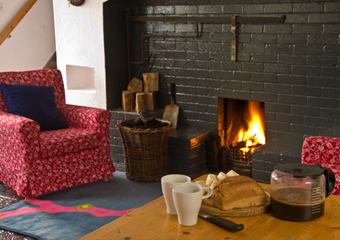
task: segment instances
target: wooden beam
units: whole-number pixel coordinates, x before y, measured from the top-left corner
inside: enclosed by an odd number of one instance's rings
[[[19,23],[31,8],[36,2],[38,0],[28,0],[28,1],[25,5],[20,11],[14,18],[0,35],[0,45],[2,44],[11,33],[14,29]]]

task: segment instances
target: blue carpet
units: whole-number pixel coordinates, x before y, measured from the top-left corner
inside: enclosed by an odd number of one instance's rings
[[[125,173],[116,171],[108,182],[98,181],[59,191],[39,196],[35,198],[24,200],[0,210],[0,229],[7,230],[29,236],[37,239],[50,240],[75,240],[105,225],[130,211],[143,205],[157,198],[162,195],[160,182],[148,183],[131,181],[126,178]]]

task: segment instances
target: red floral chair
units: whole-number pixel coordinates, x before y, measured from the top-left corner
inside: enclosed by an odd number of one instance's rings
[[[0,72],[0,85],[15,85],[53,86],[56,108],[62,118],[69,128],[41,131],[40,125],[34,120],[21,116],[9,113],[9,108],[2,92],[0,92],[0,181],[5,182],[16,191],[18,195],[27,197],[35,196],[103,179],[110,178],[115,170],[110,157],[109,130],[110,112],[102,109],[71,105],[65,103],[65,94],[62,76],[59,70],[55,69],[37,70],[10,72]]]
[[[336,183],[334,189],[332,193],[334,195],[340,195],[340,138],[329,137],[317,136],[311,136],[305,138],[303,145],[302,152],[302,163],[311,164],[320,164],[324,167],[331,169],[334,173],[336,178]]]

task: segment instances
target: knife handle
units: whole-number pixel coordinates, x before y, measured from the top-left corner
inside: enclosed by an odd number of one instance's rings
[[[219,218],[215,216],[207,216],[205,219],[210,222],[218,226],[227,230],[234,231],[240,231],[244,229],[244,225],[242,224],[237,224],[229,220],[221,218]]]

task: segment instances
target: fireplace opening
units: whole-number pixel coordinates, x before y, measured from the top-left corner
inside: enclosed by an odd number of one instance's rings
[[[228,146],[232,145],[233,147],[237,146],[244,152],[253,152],[254,148],[259,146],[265,144],[264,117],[264,102],[254,101],[248,101],[232,99],[224,99],[224,105],[225,127],[226,135],[225,145]]]
[[[233,170],[241,175],[251,176],[252,168],[252,155],[254,150],[266,143],[265,132],[265,103],[258,101],[252,101],[224,98],[218,98],[218,117],[219,121],[218,126],[218,135],[210,139],[209,143],[207,143],[207,166],[209,170],[216,171],[223,171],[225,172]]]

